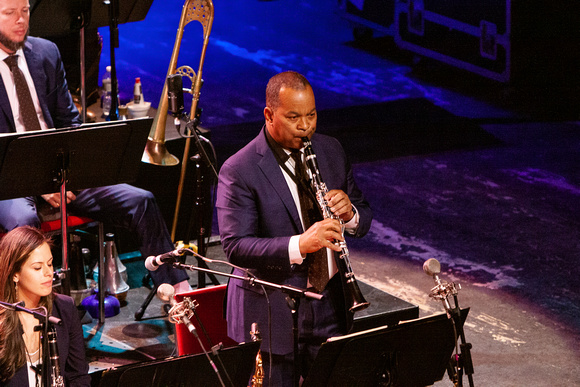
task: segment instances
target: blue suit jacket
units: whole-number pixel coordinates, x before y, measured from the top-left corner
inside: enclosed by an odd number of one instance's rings
[[[57,46],[53,43],[45,39],[29,37],[25,43],[23,50],[31,76],[33,80],[45,121],[49,128],[63,128],[82,124],[77,109],[68,90],[63,64]],[[15,132],[14,119],[4,84],[0,76],[0,133]]]
[[[88,373],[88,365],[85,359],[85,347],[83,334],[81,325],[77,310],[72,298],[64,295],[56,294],[53,305],[52,316],[62,319],[62,326],[56,326],[60,368],[63,375],[65,377],[66,385],[72,387],[86,387],[91,385],[91,379]],[[0,383],[3,386],[28,386],[28,375],[26,365],[17,370],[16,374],[8,381],[4,384]]]
[[[300,217],[283,174],[266,140],[263,130],[257,137],[223,164],[220,172],[216,207],[222,244],[230,263],[250,269],[261,279],[279,284],[285,284],[307,288],[307,273],[301,265],[291,266],[289,262],[288,245],[291,236],[303,233]],[[354,181],[351,167],[339,142],[334,138],[316,133],[312,139],[313,150],[317,157],[321,175],[329,190],[340,189],[347,193],[360,215],[360,222],[356,237],[364,236],[370,228],[372,217],[370,208]],[[245,281],[233,279],[228,284],[227,308],[228,336],[239,342],[252,340],[249,333],[252,322],[256,322],[263,333],[268,331],[267,304],[261,289],[251,286]],[[267,290],[272,308],[272,338],[273,352],[279,354],[289,353],[293,350],[291,313],[285,300],[286,295],[279,291]],[[262,348],[268,348],[268,336],[264,333]],[[243,276],[243,272],[236,269],[234,273]]]

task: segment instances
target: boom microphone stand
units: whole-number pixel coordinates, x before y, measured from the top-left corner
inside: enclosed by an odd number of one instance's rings
[[[214,177],[217,179],[218,174],[213,161],[217,157],[210,158],[203,144],[202,140],[211,146],[211,143],[204,137],[200,135],[198,127],[200,122],[201,109],[197,109],[195,117],[190,118],[188,114],[184,113],[182,83],[182,76],[178,74],[174,74],[167,77],[168,90],[169,108],[175,118],[176,128],[180,133],[180,120],[183,119],[186,123],[184,130],[185,134],[179,133],[184,138],[194,138],[198,153],[192,156],[191,159],[195,163],[196,171],[196,193],[195,206],[192,211],[184,243],[188,246],[191,239],[192,229],[196,220],[194,216],[197,214],[197,224],[198,228],[197,239],[197,253],[202,256],[205,256],[207,250],[206,233],[209,231],[205,228],[206,218],[205,206],[208,200],[204,191],[204,184],[203,163],[212,171],[211,178],[206,177],[210,182]],[[148,295],[140,307],[134,315],[135,321],[140,321],[144,315],[145,311],[157,292],[158,287],[153,285]],[[209,272],[205,273],[200,271],[198,273],[198,288],[202,288],[206,286],[205,275],[209,277],[213,285],[219,285],[219,282],[213,273]],[[199,267],[209,269],[204,261],[200,259],[194,254],[197,259]]]
[[[197,250],[199,254],[205,256],[207,252],[208,244],[208,240],[211,235],[212,216],[213,202],[212,196],[208,187],[212,187],[212,176],[204,176],[204,168],[200,151],[190,159],[195,163],[196,181],[196,197],[195,204],[190,216],[189,224],[187,234],[188,240],[197,224]],[[206,286],[205,276],[204,273],[198,273],[198,288],[202,288]],[[207,274],[213,285],[218,285],[219,281],[211,274]],[[202,267],[206,267],[205,262],[198,260],[198,262]]]
[[[456,349],[458,338],[462,341],[456,354],[451,360],[448,369],[448,373],[455,386],[459,387],[463,387],[463,373],[467,375],[470,387],[474,387],[473,376],[474,370],[472,361],[471,352],[472,344],[466,342],[462,319],[457,296],[460,285],[441,280],[438,276],[440,272],[440,264],[435,258],[430,258],[423,264],[423,269],[426,274],[434,278],[436,286],[432,288],[429,296],[435,300],[442,301],[443,305],[448,317],[453,324],[456,340]],[[452,294],[454,301],[454,307],[451,306],[447,297]]]
[[[34,310],[28,309],[24,307],[24,301],[13,304],[0,301],[0,305],[6,308],[15,311],[22,311],[32,315],[41,323],[33,329],[38,330],[42,330],[42,337],[41,341],[42,351],[42,369],[41,373],[42,377],[42,386],[52,386],[51,378],[52,374],[49,369],[53,366],[52,360],[59,361],[58,354],[51,354],[50,352],[48,338],[48,331],[55,325],[62,325],[62,319],[52,316],[48,316],[46,308],[42,307],[44,313]]]
[[[470,387],[474,387],[473,376],[474,370],[472,361],[471,352],[472,344],[466,342],[460,311],[458,303],[457,293],[455,292],[453,295],[455,307],[449,310],[448,313],[454,323],[454,327],[459,334],[461,341],[459,354],[452,358],[452,362],[454,359],[457,367],[456,381],[455,385],[460,387],[464,385],[462,379],[464,373],[467,375]]]
[[[258,285],[281,291],[287,295],[288,304],[291,309],[292,314],[293,326],[292,333],[293,331],[294,366],[294,378],[293,382],[294,386],[298,386],[299,378],[297,357],[298,355],[298,310],[300,298],[308,298],[320,300],[323,296],[319,294],[288,285],[282,285],[264,281],[254,277],[248,276],[241,276],[212,270],[208,268],[198,267],[177,262],[172,262],[173,267],[184,270],[197,271],[214,274],[236,279],[242,280],[253,286]],[[194,252],[189,251],[199,258],[205,261],[214,262],[213,260],[200,256]],[[229,262],[221,261],[219,262],[233,266]],[[243,269],[236,266],[239,269]]]
[[[212,360],[201,339],[197,332],[196,328],[191,321],[191,317],[195,315],[197,320],[212,348],[213,354],[221,365],[223,370],[227,377],[228,383],[233,387],[234,385],[227,370],[223,364],[218,352],[221,344],[217,346],[213,346],[204,326],[196,313],[197,302],[188,297],[184,297],[182,302],[176,302],[175,297],[175,291],[172,285],[164,283],[159,286],[157,293],[158,298],[165,302],[170,302],[172,307],[168,312],[169,321],[176,324],[181,323],[185,325],[188,330],[197,340],[203,353],[206,357],[210,365],[214,371],[222,387],[226,387],[219,369]]]
[[[104,2],[108,7],[110,38],[110,50],[111,72],[111,104],[109,118],[110,121],[115,121],[118,119],[117,112],[119,104],[118,97],[118,82],[116,68],[115,49],[119,47],[119,32],[118,28],[119,6],[118,0],[105,0]]]
[[[196,180],[196,197],[194,209],[192,211],[186,236],[186,240],[189,241],[195,223],[197,222],[197,253],[202,256],[205,256],[207,251],[206,234],[211,233],[211,230],[207,230],[205,226],[206,222],[206,206],[208,203],[208,198],[204,191],[204,174],[203,173],[204,165],[211,170],[210,176],[205,176],[205,178],[209,183],[218,177],[214,164],[207,153],[202,140],[211,146],[209,140],[199,134],[199,117],[200,111],[198,111],[197,116],[186,124],[190,136],[194,138],[198,153],[191,157],[191,161],[195,162]],[[213,274],[209,273],[198,272],[198,288],[202,288],[206,286],[205,275],[209,277],[213,285],[219,285],[219,282]],[[197,258],[199,267],[208,268],[204,261]],[[197,213],[197,219],[194,217]],[[213,158],[215,161],[215,153]]]

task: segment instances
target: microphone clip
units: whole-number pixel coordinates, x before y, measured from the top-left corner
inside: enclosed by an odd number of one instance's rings
[[[192,300],[188,297],[184,297],[182,302],[176,303],[172,306],[168,313],[169,319],[172,323],[176,324],[183,323],[185,317],[189,320],[193,317],[194,311],[199,305],[196,300]]]
[[[428,296],[438,301],[442,300],[446,300],[450,295],[454,296],[458,294],[458,292],[461,288],[460,284],[456,284],[452,282],[449,283],[443,280],[441,280],[437,285],[432,288]]]

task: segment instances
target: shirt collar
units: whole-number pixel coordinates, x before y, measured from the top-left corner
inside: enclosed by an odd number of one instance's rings
[[[290,159],[290,155],[292,151],[284,148],[278,143],[273,139],[267,128],[265,128],[265,132],[267,140],[270,146],[276,157],[281,163],[285,163]]]
[[[0,61],[4,61],[8,56],[13,55],[18,55],[19,61],[20,59],[20,58],[24,57],[23,49],[21,48],[18,49],[14,54],[10,54],[5,51],[1,48],[0,49]]]

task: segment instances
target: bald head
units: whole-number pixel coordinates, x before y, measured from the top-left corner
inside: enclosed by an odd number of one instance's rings
[[[280,90],[284,88],[302,91],[312,87],[311,86],[307,79],[302,75],[294,71],[287,71],[274,75],[269,81],[266,88],[266,106],[275,111],[280,105]]]

